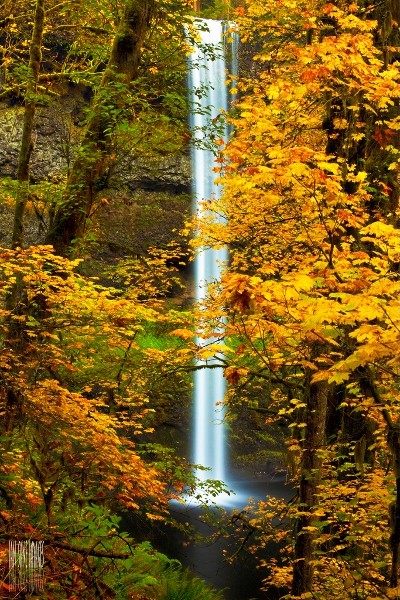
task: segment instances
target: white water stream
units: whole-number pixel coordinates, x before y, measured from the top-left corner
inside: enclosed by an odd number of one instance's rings
[[[224,40],[227,23],[220,21],[197,19],[201,44],[195,48],[189,58],[189,90],[190,100],[195,107],[191,115],[190,123],[195,141],[191,152],[193,175],[194,212],[204,210],[201,204],[204,200],[219,199],[221,192],[220,186],[215,185],[216,173],[212,170],[216,165],[214,152],[195,143],[205,139],[204,128],[228,109],[227,69],[225,56],[227,44]],[[194,385],[193,444],[193,461],[210,469],[209,471],[197,470],[196,475],[200,480],[215,479],[227,482],[229,473],[224,412],[222,406],[225,390],[225,382],[222,368],[199,368],[195,373]],[[195,276],[196,301],[201,304],[205,299],[207,291],[207,284],[220,279],[223,265],[228,259],[228,250],[225,248],[217,250],[205,248],[199,252],[195,262]],[[237,60],[237,40],[234,36],[230,36],[234,41],[230,43],[232,56],[231,67],[236,68]],[[228,132],[226,126],[219,136],[226,140]],[[218,362],[212,359],[207,361],[207,366],[214,366]],[[211,341],[198,338],[197,344],[206,344]],[[205,363],[199,362],[197,366],[202,367]],[[209,56],[211,48],[213,56]]]

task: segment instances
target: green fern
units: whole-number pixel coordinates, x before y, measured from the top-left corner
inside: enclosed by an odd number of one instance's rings
[[[180,562],[154,550],[147,541],[136,548],[132,557],[124,561],[123,569],[120,568],[120,575],[119,580],[113,587],[116,593],[117,600],[125,600],[133,597],[132,594],[143,595],[149,600],[199,600],[223,600],[223,593],[211,588],[206,582],[192,574],[188,569],[184,570]]]

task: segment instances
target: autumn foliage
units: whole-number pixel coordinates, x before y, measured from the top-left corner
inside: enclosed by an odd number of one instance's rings
[[[325,598],[373,600],[398,597],[400,558],[400,235],[399,182],[400,140],[399,6],[397,0],[376,4],[291,0],[246,0],[235,11],[243,46],[254,50],[250,65],[231,90],[236,99],[228,118],[234,132],[225,148],[219,139],[215,175],[225,190],[220,200],[205,199],[207,209],[197,223],[193,247],[230,247],[230,259],[221,281],[211,283],[205,305],[187,312],[169,307],[165,299],[179,282],[169,265],[180,262],[183,250],[176,245],[127,258],[102,275],[102,282],[84,275],[81,259],[65,258],[85,253],[103,179],[114,160],[117,146],[146,157],[180,149],[187,138],[175,85],[187,46],[174,16],[178,10],[182,24],[187,3],[128,1],[113,8],[108,3],[66,4],[56,19],[54,3],[29,43],[19,3],[13,16],[9,2],[2,8],[7,35],[2,49],[6,99],[16,94],[24,103],[26,128],[20,160],[13,247],[0,249],[0,397],[1,427],[0,484],[1,566],[5,565],[7,539],[43,539],[46,545],[47,598],[165,598],[169,588],[164,577],[176,567],[140,541],[149,522],[168,519],[168,501],[194,482],[186,463],[168,449],[151,442],[150,434],[159,414],[189,387],[187,373],[195,367],[194,359],[215,359],[212,367],[223,368],[228,385],[226,405],[233,415],[239,403],[257,414],[272,428],[281,427],[286,437],[286,466],[295,494],[290,503],[269,497],[232,518],[245,545],[258,557],[266,588],[280,587],[287,598]],[[31,201],[29,173],[35,111],[58,91],[57,81],[89,82],[94,101],[86,117],[75,161],[56,195],[43,201],[50,245],[24,246],[24,214]],[[50,28],[74,30],[64,64],[40,47]],[[137,540],[121,534],[116,512],[128,511],[137,527]],[[162,347],[145,342],[147,330],[162,325],[168,341]],[[263,550],[270,541],[283,543],[277,558],[267,561]],[[29,48],[31,67],[27,78],[14,57],[26,56]],[[60,73],[40,71],[41,52]],[[133,53],[128,68],[121,35]],[[1,584],[7,592],[5,569],[1,570]],[[108,42],[98,45],[99,31]],[[138,30],[134,15],[142,15]]]
[[[229,244],[232,256],[218,294],[212,293],[212,310],[226,320],[228,402],[235,403],[237,395],[269,415],[269,422],[285,420],[292,435],[287,442],[290,465],[298,490],[298,502],[278,510],[262,503],[251,525],[261,538],[252,546],[255,553],[277,535],[276,515],[290,516],[297,524],[283,566],[261,562],[270,571],[269,584],[288,587],[293,598],[361,598],[392,597],[388,585],[396,589],[399,564],[399,445],[400,289],[399,182],[399,109],[398,16],[391,3],[383,7],[321,3],[286,2],[270,3],[250,0],[236,15],[243,42],[257,47],[253,77],[238,81],[239,98],[230,118],[236,130],[223,154],[220,179],[224,187],[223,198],[212,203],[218,219],[206,216],[200,224],[203,245]]]
[[[155,318],[152,309],[125,298],[111,288],[106,289],[74,273],[78,261],[73,262],[53,255],[51,247],[37,246],[24,250],[3,250],[1,255],[2,337],[4,341],[1,361],[2,383],[1,401],[3,422],[1,437],[3,449],[1,460],[1,492],[3,504],[1,518],[9,539],[29,536],[35,539],[45,539],[54,550],[54,538],[77,553],[86,546],[75,528],[76,523],[88,520],[83,530],[90,526],[89,506],[140,511],[144,518],[161,519],[165,517],[168,497],[165,490],[168,478],[140,456],[134,440],[150,426],[145,426],[148,399],[143,389],[146,368],[141,367],[136,336],[143,320]],[[77,576],[72,589],[91,587],[94,583]],[[108,548],[110,556],[121,552],[115,544]],[[117,530],[110,528],[104,533],[111,540]],[[135,376],[128,371],[133,360],[137,366]],[[129,545],[124,544],[124,553],[129,557]],[[7,309],[11,295],[13,308]],[[102,523],[108,523],[105,511]],[[97,543],[87,552],[95,551]]]
[[[154,156],[176,151],[186,127],[182,97],[184,35],[171,11],[176,8],[180,22],[188,5],[184,2],[76,2],[60,4],[39,0],[32,5],[5,2],[0,11],[2,31],[2,100],[22,104],[23,126],[14,194],[1,199],[2,204],[15,206],[11,247],[0,248],[0,442],[1,446],[0,469],[0,592],[12,598],[6,548],[8,540],[44,541],[46,589],[42,592],[45,598],[106,598],[161,597],[168,585],[191,587],[192,576],[183,573],[178,563],[154,551],[150,544],[140,544],[155,522],[169,520],[168,501],[193,481],[186,459],[176,458],[173,450],[152,442],[153,422],[161,422],[166,400],[179,388],[183,397],[190,384],[180,370],[188,359],[176,338],[159,350],[145,338],[157,325],[166,338],[171,330],[185,327],[190,318],[183,311],[169,310],[164,299],[178,283],[171,264],[183,259],[179,244],[130,257],[102,273],[102,283],[84,274],[82,259],[71,260],[60,256],[86,254],[86,236],[94,240],[92,217],[98,205],[101,180],[116,158],[115,147],[126,144],[132,155]],[[75,159],[50,190],[46,183],[39,209],[31,177],[31,160],[35,142],[36,117],[47,106],[57,103],[68,87],[80,86],[94,99],[79,125],[69,123],[79,139]],[[27,213],[38,216],[52,245],[28,245],[26,238]],[[136,530],[125,535],[120,528],[121,514],[130,514]],[[154,97],[159,97],[161,81],[166,101],[154,110]],[[166,91],[173,78],[174,94]],[[164,127],[153,126],[160,117]],[[207,591],[201,582],[201,595]]]

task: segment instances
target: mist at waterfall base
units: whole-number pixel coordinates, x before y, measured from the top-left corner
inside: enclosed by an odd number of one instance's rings
[[[201,41],[193,51],[188,60],[188,85],[191,105],[195,107],[189,120],[194,140],[191,151],[193,183],[194,212],[200,213],[205,210],[203,201],[220,199],[221,189],[215,183],[215,153],[207,144],[207,132],[212,131],[212,123],[220,123],[220,115],[228,111],[227,63],[225,56],[229,55],[230,70],[233,75],[237,75],[238,36],[234,34],[225,35],[231,24],[215,20],[195,19]],[[224,411],[222,407],[225,391],[225,381],[222,368],[218,367],[218,359],[211,360],[200,362],[194,376],[192,454],[192,462],[207,467],[207,471],[197,469],[195,475],[203,483],[209,479],[222,480],[235,494],[220,494],[203,499],[228,510],[246,507],[249,496],[259,500],[267,494],[280,497],[291,496],[291,491],[284,485],[284,477],[257,481],[253,473],[240,470],[229,464],[229,442],[224,421]],[[245,557],[230,565],[224,558],[224,552],[233,553],[238,540],[221,537],[217,542],[196,545],[189,542],[181,531],[166,526],[157,542],[158,549],[173,557],[218,589],[224,589],[225,600],[273,600],[282,594],[278,591],[260,592],[263,574],[257,570],[254,557],[244,553]],[[223,268],[228,259],[228,249],[202,249],[197,256],[194,269],[195,289],[195,300],[201,306],[206,296],[208,283],[220,280]],[[171,503],[171,513],[177,521],[193,525],[198,532],[208,537],[214,529],[203,521],[203,511],[195,497],[202,489],[198,489],[193,497],[187,497],[185,506]],[[273,544],[263,549],[263,559],[275,556],[279,549]],[[199,345],[215,342],[218,338],[218,329],[211,340],[196,340]],[[229,130],[224,125],[224,131],[218,130],[218,136],[227,139]]]

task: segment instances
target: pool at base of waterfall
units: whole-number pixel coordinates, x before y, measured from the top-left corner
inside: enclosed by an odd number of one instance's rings
[[[235,479],[225,486],[234,490],[230,495],[225,493],[207,496],[201,488],[200,494],[185,495],[178,501],[171,502],[170,507],[171,516],[178,522],[193,527],[198,542],[191,541],[182,532],[167,526],[157,540],[157,548],[180,561],[185,567],[189,567],[193,572],[216,588],[224,591],[224,600],[278,600],[286,591],[275,588],[262,591],[262,580],[266,577],[267,573],[258,569],[255,557],[243,550],[239,553],[234,562],[229,561],[241,545],[232,530],[230,535],[218,535],[217,521],[223,515],[234,515],[244,511],[251,516],[251,502],[256,502],[268,496],[290,499],[294,492],[283,473],[278,473],[265,479],[255,477],[251,471],[236,470]],[[263,560],[279,558],[279,545],[272,543],[263,548]],[[224,529],[229,534],[229,526]]]
[[[229,531],[229,526],[225,525],[225,530],[229,535],[218,535],[217,523],[222,514],[233,515],[245,510],[251,516],[250,498],[254,501],[264,499],[266,495],[288,499],[293,495],[293,491],[283,476],[278,476],[274,479],[252,479],[250,473],[244,473],[242,478],[231,482],[231,487],[235,488],[236,493],[231,495],[223,494],[219,497],[203,498],[210,501],[206,508],[197,498],[183,497],[181,502],[175,501],[170,504],[171,516],[179,523],[193,527],[198,541],[191,541],[180,531],[168,526],[163,528],[155,543],[156,547],[170,556],[179,560],[184,566],[189,568],[197,575],[219,590],[224,590],[224,600],[278,600],[285,592],[275,588],[262,591],[262,580],[267,575],[266,571],[258,569],[255,557],[244,550],[240,552],[233,562],[229,560],[238,550],[240,543],[234,533]],[[279,545],[273,542],[262,549],[264,560],[279,557]]]

